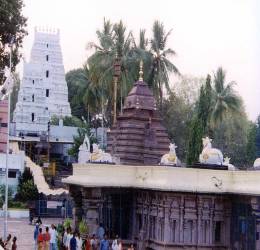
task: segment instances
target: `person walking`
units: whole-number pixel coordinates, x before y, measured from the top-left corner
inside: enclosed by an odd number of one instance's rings
[[[98,242],[96,238],[95,234],[93,234],[91,240],[90,239],[91,250],[97,250],[98,248]]]
[[[75,249],[79,250],[82,250],[82,239],[80,235],[80,233],[78,233],[76,234],[77,248]]]
[[[105,234],[103,239],[101,241],[100,246],[100,250],[109,250],[109,242],[107,238],[107,235]]]
[[[57,232],[55,227],[53,223],[51,226],[50,233],[50,250],[57,250]]]
[[[73,236],[71,232],[71,228],[67,228],[66,243],[65,245],[66,249],[66,250],[70,250],[70,241],[72,237]]]
[[[44,250],[43,246],[43,242],[44,240],[42,232],[42,228],[39,228],[38,241],[38,250]]]
[[[69,250],[77,250],[77,245],[76,234],[74,231],[73,235],[70,240],[69,246]]]
[[[120,240],[119,238],[118,243],[117,250],[123,250],[123,246],[121,238]]]
[[[50,248],[50,238],[49,227],[46,227],[45,231],[46,229],[46,231],[43,236],[44,240],[44,250],[49,250]]]
[[[104,224],[100,223],[98,228],[97,231],[97,236],[100,242],[104,237],[105,231],[103,227],[103,225]]]
[[[13,237],[11,250],[17,250],[17,246],[16,241],[17,241],[17,237]]]
[[[34,230],[34,237],[35,245],[34,249],[37,250],[38,244],[38,238],[39,230],[39,226],[37,223]]]
[[[90,235],[87,235],[85,241],[85,250],[91,250],[91,240],[89,236]]]
[[[118,236],[117,234],[112,243],[112,250],[118,250]]]
[[[11,234],[9,234],[4,245],[5,246],[4,249],[7,250],[11,250]]]
[[[134,245],[132,243],[131,246],[127,249],[130,250],[134,250]]]

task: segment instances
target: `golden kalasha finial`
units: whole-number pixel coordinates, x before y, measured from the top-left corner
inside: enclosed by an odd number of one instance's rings
[[[139,76],[139,81],[143,81],[143,62],[141,59],[140,63]]]

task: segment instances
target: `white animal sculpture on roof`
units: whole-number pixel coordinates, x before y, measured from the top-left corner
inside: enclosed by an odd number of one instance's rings
[[[169,149],[170,149],[169,153],[163,155],[160,162],[160,165],[177,165],[178,163],[178,159],[176,154],[176,150],[174,150],[178,147],[175,144],[171,143],[170,142]]]
[[[199,159],[200,163],[204,164],[208,164],[223,165],[223,156],[222,152],[218,149],[214,148],[212,148],[211,140],[212,141],[213,140],[208,137],[202,139],[203,141],[203,148],[202,152],[199,157]]]

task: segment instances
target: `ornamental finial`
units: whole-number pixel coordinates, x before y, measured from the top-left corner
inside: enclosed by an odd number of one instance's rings
[[[140,63],[139,74],[139,81],[143,81],[143,62],[141,59]]]

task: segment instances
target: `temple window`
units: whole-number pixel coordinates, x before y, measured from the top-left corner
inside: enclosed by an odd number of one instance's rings
[[[46,61],[49,61],[49,55],[46,55]]]
[[[33,85],[34,84],[34,80],[32,80]]]
[[[34,102],[34,93],[32,96],[32,102]]]
[[[49,89],[46,89],[46,97],[49,97]]]
[[[48,42],[46,45],[48,49]]]
[[[215,242],[220,243],[221,241],[221,221],[216,221],[215,228]]]
[[[8,178],[16,178],[16,171],[9,170],[8,173]]]
[[[46,78],[50,77],[49,76],[49,71],[47,69],[46,74]]]
[[[32,112],[31,117],[32,122],[34,122],[35,118],[35,114],[33,113]]]

